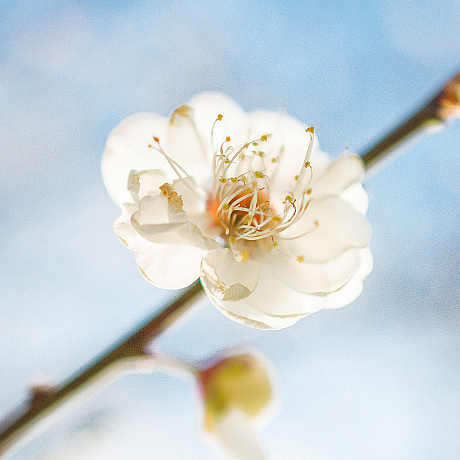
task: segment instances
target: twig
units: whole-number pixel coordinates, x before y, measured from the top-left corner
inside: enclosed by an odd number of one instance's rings
[[[376,165],[380,167],[389,160],[394,158],[395,154],[399,151],[398,147],[404,146],[418,134],[424,134],[429,132],[434,128],[440,128],[447,121],[460,115],[460,71],[443,86],[443,87],[433,98],[414,115],[402,123],[395,129],[385,136],[376,144],[361,155],[367,171],[371,170],[375,173]]]
[[[58,389],[48,388],[37,390],[25,407],[22,414],[12,422],[9,422],[11,416],[0,423],[0,455],[4,455],[13,446],[21,441],[25,442],[43,429],[43,422],[59,409],[68,409],[68,402],[74,402],[75,397],[94,390],[135,367],[142,367],[143,362],[148,365],[152,357],[146,351],[146,347],[188,310],[203,291],[200,282],[196,281],[178,298],[169,306],[155,315],[137,328],[82,371],[71,378]]]

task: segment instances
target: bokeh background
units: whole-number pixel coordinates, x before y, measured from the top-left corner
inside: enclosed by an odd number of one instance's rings
[[[201,90],[217,90],[227,93],[248,110],[286,108],[288,113],[314,126],[323,149],[336,157],[346,148],[360,152],[421,104],[460,66],[460,2],[419,0],[332,0],[124,1],[1,1],[0,7],[0,417],[24,401],[29,385],[42,379],[60,382],[176,294],[150,286],[137,271],[132,252],[121,245],[111,227],[119,212],[106,193],[100,177],[100,159],[108,133],[125,117],[140,110],[167,114]],[[226,347],[250,343],[268,356],[277,370],[280,405],[276,417],[259,435],[270,459],[313,460],[457,460],[460,453],[460,312],[460,122],[409,147],[404,156],[365,182],[370,196],[369,218],[374,228],[372,248],[376,265],[360,298],[345,309],[317,313],[282,331],[258,332],[229,321],[208,303],[157,342],[159,349],[198,361]],[[12,457],[16,460],[99,459],[218,459],[218,451],[201,437],[201,407],[194,385],[158,373],[124,377]]]

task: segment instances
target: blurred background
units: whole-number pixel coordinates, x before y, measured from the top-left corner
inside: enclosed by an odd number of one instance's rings
[[[150,286],[138,272],[133,253],[122,246],[111,226],[120,212],[105,191],[100,176],[100,159],[108,133],[125,117],[139,110],[167,114],[201,90],[217,90],[229,94],[246,109],[281,109],[314,127],[324,150],[336,157],[346,148],[359,153],[423,103],[460,67],[460,1],[384,0],[367,2],[330,0],[126,1],[5,1],[0,4],[0,418],[22,402],[30,385],[44,380],[59,383],[176,294]],[[318,312],[285,330],[269,332],[253,330],[228,320],[207,302],[192,316],[162,337],[157,346],[163,351],[199,361],[221,349],[243,343],[258,347],[276,367],[280,406],[275,418],[259,435],[270,459],[331,460],[455,460],[460,454],[460,357],[460,224],[460,126],[459,122],[410,146],[404,156],[365,182],[371,200],[368,216],[373,228],[374,268],[359,299],[344,309]],[[219,452],[201,436],[201,405],[194,385],[157,373],[124,377],[13,456],[13,460],[102,459],[215,459]]]

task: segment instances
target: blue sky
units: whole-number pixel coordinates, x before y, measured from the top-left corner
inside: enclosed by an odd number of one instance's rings
[[[9,1],[0,3],[0,154],[3,166],[0,170],[0,416],[23,401],[28,384],[44,376],[60,382],[174,294],[149,285],[139,274],[132,253],[121,245],[111,227],[119,211],[106,194],[100,176],[100,159],[108,133],[125,117],[140,110],[167,114],[201,90],[217,90],[229,94],[248,110],[286,108],[286,112],[314,126],[324,150],[337,157],[346,147],[359,152],[424,102],[460,65],[459,1],[447,0],[435,5],[427,0],[272,2],[264,0],[143,2]],[[432,458],[457,459],[460,451],[459,427],[460,251],[460,195],[459,168],[460,122],[409,147],[404,156],[365,182],[370,198],[369,219],[373,227],[374,269],[360,298],[345,309],[317,313],[284,331],[258,332],[229,321],[207,303],[196,315],[160,340],[161,349],[196,359],[203,359],[219,349],[241,343],[256,345],[272,360],[277,370],[281,403],[276,418],[261,433],[262,442],[272,459],[340,460],[363,459],[427,460]],[[159,458],[215,458],[215,449],[200,438],[200,407],[193,388],[170,377],[158,374],[126,377],[15,456],[13,460],[69,458],[69,449],[88,459]]]

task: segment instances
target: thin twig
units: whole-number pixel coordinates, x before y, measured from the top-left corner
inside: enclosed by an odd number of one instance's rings
[[[459,115],[460,107],[460,73],[457,73],[453,78],[449,80],[435,96],[414,115],[402,123],[373,146],[361,155],[367,171],[371,170],[375,171],[377,165],[380,166],[393,157],[399,151],[398,147],[403,147],[418,134],[428,133],[432,128],[441,127],[443,123]]]
[[[151,358],[146,351],[146,347],[188,310],[203,291],[199,279],[170,305],[159,313],[154,314],[149,320],[141,325],[79,373],[72,377],[60,387],[56,389],[51,388],[35,393],[23,410],[21,415],[11,422],[11,416],[0,423],[0,455],[4,455],[12,446],[22,441],[26,441],[33,428],[36,434],[41,430],[38,424],[84,391],[89,389],[93,389],[115,377],[121,375],[126,371],[133,362]]]

